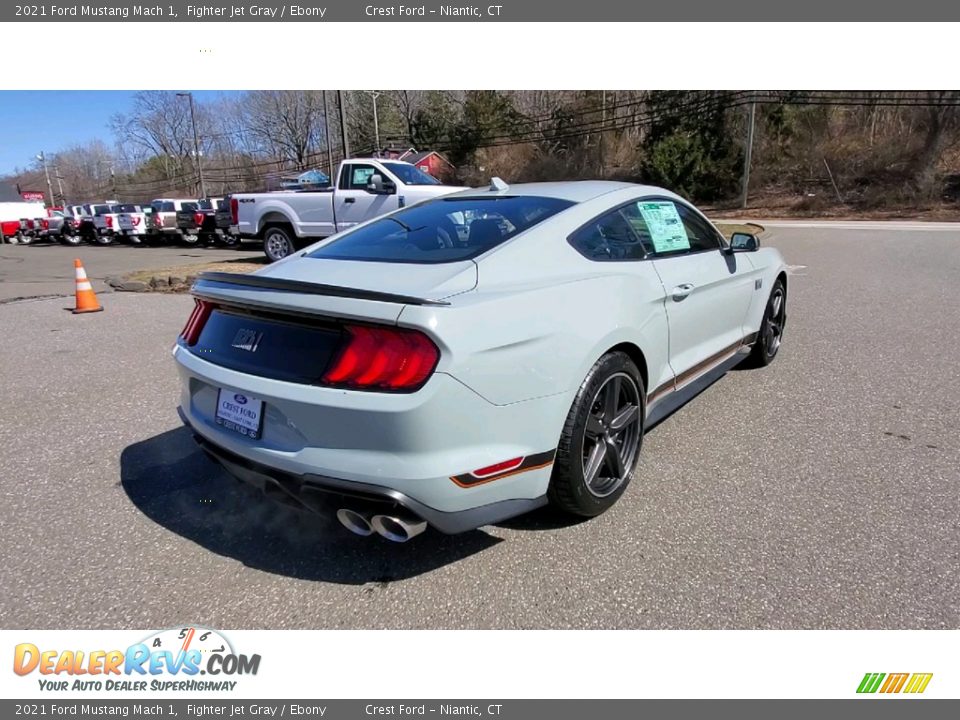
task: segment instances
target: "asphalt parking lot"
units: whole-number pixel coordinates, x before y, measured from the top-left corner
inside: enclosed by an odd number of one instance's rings
[[[101,298],[106,312],[73,317],[63,297],[0,304],[0,438],[1,523],[6,544],[0,574],[0,628],[162,628],[189,621],[222,628],[960,628],[960,302],[960,230],[876,224],[826,227],[770,224],[763,242],[780,248],[792,267],[786,337],[779,358],[769,369],[732,371],[647,434],[639,469],[627,494],[609,513],[588,522],[570,523],[546,511],[460,536],[446,537],[431,531],[404,545],[353,537],[332,520],[319,520],[253,497],[201,455],[176,417],[178,386],[169,349],[192,307],[187,296],[114,293]],[[13,248],[22,257],[42,248]]]
[[[251,257],[263,258],[263,251],[256,243],[245,243],[242,249],[229,249],[213,246],[187,246],[173,243],[166,245],[131,245],[118,242],[109,246],[84,245],[69,248],[60,244],[38,241],[27,246],[6,244],[0,245],[0,303],[22,298],[43,296],[72,295],[74,291],[74,258],[81,259],[97,293],[111,290],[103,281],[105,277],[122,275],[130,271],[176,267],[214,261],[238,260]]]

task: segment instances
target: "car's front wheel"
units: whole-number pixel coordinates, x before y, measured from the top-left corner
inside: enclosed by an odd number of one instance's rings
[[[578,390],[561,435],[548,492],[551,503],[560,509],[573,514],[590,517],[601,514],[614,504],[624,492],[636,466],[642,444],[645,407],[645,389],[638,369],[629,356],[621,352],[614,352],[603,356],[592,368]]]
[[[782,280],[778,279],[775,284],[768,300],[759,332],[750,354],[744,364],[749,367],[757,368],[766,366],[773,362],[781,346],[786,320],[786,289]]]

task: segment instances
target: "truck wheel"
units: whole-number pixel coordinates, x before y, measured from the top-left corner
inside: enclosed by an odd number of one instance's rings
[[[84,239],[79,235],[68,233],[62,233],[60,239],[61,243],[65,245],[72,246],[77,246],[81,244]]]
[[[181,236],[181,242],[187,245],[197,245],[201,237],[197,234],[183,233]]]
[[[264,251],[270,262],[275,262],[284,258],[293,253],[295,248],[293,242],[290,229],[288,227],[276,225],[277,226],[269,226],[264,232]]]
[[[28,245],[33,242],[33,237],[27,234],[21,234],[19,237],[19,244]]]
[[[114,239],[112,235],[106,234],[98,234],[95,238],[97,244],[104,246],[112,244]]]

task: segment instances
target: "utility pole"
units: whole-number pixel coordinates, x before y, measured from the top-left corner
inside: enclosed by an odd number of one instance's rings
[[[176,93],[177,97],[187,97],[189,102],[194,145],[194,154],[198,176],[200,193],[201,197],[207,197],[202,164],[202,159],[199,146],[197,127],[195,117],[195,111],[194,100],[192,92],[187,92],[183,93]]]
[[[375,140],[375,150],[374,157],[379,157],[381,148],[380,145],[379,126],[377,104],[377,98],[382,94],[378,91],[375,90],[371,91],[364,91],[365,93],[370,95],[372,99]]]
[[[598,172],[601,179],[604,177],[604,130],[606,123],[606,91],[602,90],[602,120],[599,133],[599,142],[598,146],[599,152],[599,165]]]
[[[752,151],[754,139],[754,133],[756,102],[754,101],[750,105],[744,166],[742,184],[742,197],[741,208],[746,209],[748,204],[750,169],[752,157]]]
[[[111,200],[118,200],[117,195],[117,190],[116,186],[114,165],[113,161],[107,160],[96,160],[97,172],[97,178],[98,192],[101,181],[101,167],[108,164],[110,172],[110,182]]]
[[[48,193],[51,207],[55,204],[52,190],[52,186],[46,161],[45,153],[42,151],[35,157],[41,162],[44,172],[48,189]]]
[[[350,155],[345,111],[342,91],[338,90],[337,95],[339,110],[341,129],[341,136],[343,152],[343,159],[347,159]]]
[[[62,177],[59,171],[59,166],[55,164],[54,167],[55,178],[56,178],[58,185],[58,189],[60,201],[61,205],[66,205],[65,199],[66,200],[63,190]]]
[[[334,176],[333,160],[329,127],[329,115],[326,90],[322,90],[322,95],[324,118],[324,129],[326,145],[326,149],[328,164],[328,173],[332,184]]]

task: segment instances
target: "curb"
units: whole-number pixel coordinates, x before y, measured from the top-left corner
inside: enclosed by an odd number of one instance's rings
[[[121,292],[170,292],[179,293],[188,292],[197,279],[197,275],[181,276],[156,275],[144,280],[133,280],[126,277],[104,277],[104,282],[116,291]]]

